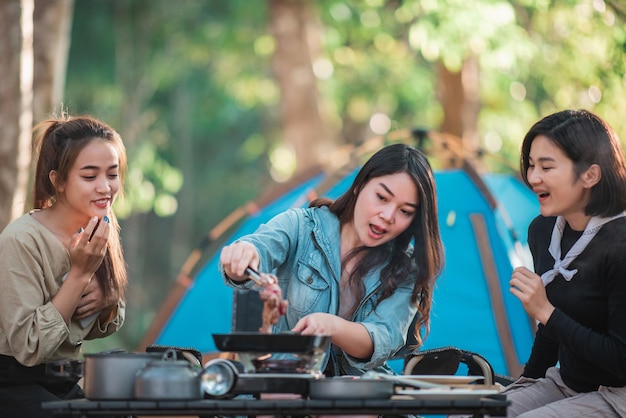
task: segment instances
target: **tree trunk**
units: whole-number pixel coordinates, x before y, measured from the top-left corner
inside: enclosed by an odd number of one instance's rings
[[[65,81],[67,62],[69,50],[74,0],[36,0],[34,15],[34,60],[35,64],[34,79],[34,91],[33,114],[35,123],[61,111]]]
[[[33,15],[34,5],[33,0],[6,0],[0,3],[0,27],[4,28],[4,40],[0,44],[0,125],[0,230],[4,229],[7,224],[24,212],[29,171],[31,130],[32,124],[33,76]]]
[[[316,80],[312,68],[310,40],[318,39],[308,33],[314,27],[310,2],[299,0],[270,0],[269,5],[271,30],[276,40],[276,48],[272,62],[274,72],[280,89],[281,99],[280,106],[284,143],[294,151],[298,166],[295,174],[303,172],[317,164],[327,142],[318,106],[318,96]]]
[[[55,106],[61,106],[70,36],[70,26],[74,0],[8,0],[0,3],[0,27],[5,28],[5,41],[0,44],[0,122],[0,224],[0,230],[24,212],[30,200],[28,195],[30,175],[31,155],[31,133],[33,122],[37,122],[53,112]]]
[[[448,162],[451,167],[459,167],[463,165],[462,159],[466,159],[476,163],[476,153],[479,147],[479,143],[477,123],[480,106],[478,83],[478,60],[474,57],[470,57],[464,62],[460,72],[449,71],[441,62],[438,67],[437,96],[443,108],[444,118],[440,128],[441,132],[451,134],[451,143],[447,144],[452,151],[452,157]]]

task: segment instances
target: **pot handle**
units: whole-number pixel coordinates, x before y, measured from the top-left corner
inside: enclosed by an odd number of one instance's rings
[[[195,367],[200,367],[201,369],[202,365],[201,362],[198,360],[196,356],[191,353],[187,351],[182,351],[181,355]]]
[[[167,361],[174,361],[178,360],[178,356],[176,350],[172,349],[168,349],[163,353],[162,358],[162,360]]]
[[[146,348],[146,352],[155,352],[162,353],[170,349],[175,350],[178,356],[182,356],[189,361],[195,366],[201,366],[202,359],[202,355],[199,350],[192,347],[185,347],[162,345],[151,345]],[[189,355],[194,357],[193,361]]]
[[[200,362],[195,355],[187,351],[183,351],[179,353],[183,358],[189,362],[193,367],[202,368],[202,366]],[[174,361],[178,360],[179,351],[172,349],[168,349],[163,353],[162,359],[166,361]]]

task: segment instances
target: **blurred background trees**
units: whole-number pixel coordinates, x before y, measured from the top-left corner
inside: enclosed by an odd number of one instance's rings
[[[28,208],[27,196],[30,126],[52,113],[91,114],[115,126],[126,142],[130,160],[125,200],[116,207],[122,223],[122,234],[131,277],[127,321],[122,333],[97,343],[132,349],[147,329],[188,254],[213,226],[243,203],[317,164],[329,164],[330,149],[401,129],[426,128],[453,134],[466,155],[487,171],[516,170],[520,140],[532,123],[547,113],[566,108],[587,108],[601,115],[626,138],[626,8],[620,0],[566,0],[556,3],[545,0],[228,0],[109,0],[6,0],[0,6],[0,21],[9,36],[0,55],[0,121],[0,228]],[[102,348],[88,345],[87,351]]]

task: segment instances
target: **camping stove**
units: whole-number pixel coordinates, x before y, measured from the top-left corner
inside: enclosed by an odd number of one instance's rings
[[[210,397],[215,398],[230,397],[242,394],[260,395],[265,394],[297,394],[305,396],[309,394],[309,382],[323,377],[323,373],[316,371],[305,371],[297,368],[300,363],[294,363],[290,360],[286,362],[282,360],[276,360],[264,364],[262,368],[258,368],[250,372],[246,371],[242,362],[223,359],[213,359],[207,363],[201,376],[203,391]]]
[[[326,349],[330,344],[330,336],[305,336],[294,333],[269,334],[247,333],[238,334],[213,334],[217,349],[237,354],[237,361],[224,365],[229,360],[217,359],[212,373],[206,373],[207,387],[215,389],[211,392],[205,391],[216,397],[244,394],[295,394],[308,395],[310,381],[323,377],[321,369]]]
[[[323,358],[323,353],[304,353],[290,354],[288,358],[277,359],[268,354],[262,356],[257,353],[239,352],[238,357],[245,371],[239,374],[231,393],[236,394],[254,394],[275,393],[308,395],[310,381],[323,376],[319,369],[320,363]]]
[[[241,352],[237,353],[237,357],[243,368],[243,373],[276,374],[318,374],[324,357],[324,352],[318,351],[319,352],[297,353],[291,353],[277,357],[272,354],[267,354],[252,352]]]
[[[254,395],[269,394],[299,394],[307,397],[309,391],[309,382],[318,378],[322,375],[290,373],[265,373],[261,374],[249,373],[245,373],[239,375],[235,384],[230,393],[234,395],[241,394],[250,394]]]

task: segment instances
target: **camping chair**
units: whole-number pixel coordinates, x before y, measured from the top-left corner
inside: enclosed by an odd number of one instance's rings
[[[467,365],[467,374],[471,376],[482,376],[485,385],[492,385],[496,383],[506,386],[515,380],[511,377],[494,373],[492,366],[485,358],[476,353],[450,346],[422,351],[416,350],[405,357],[404,362],[403,374],[408,375],[452,375],[456,374],[461,364]]]

